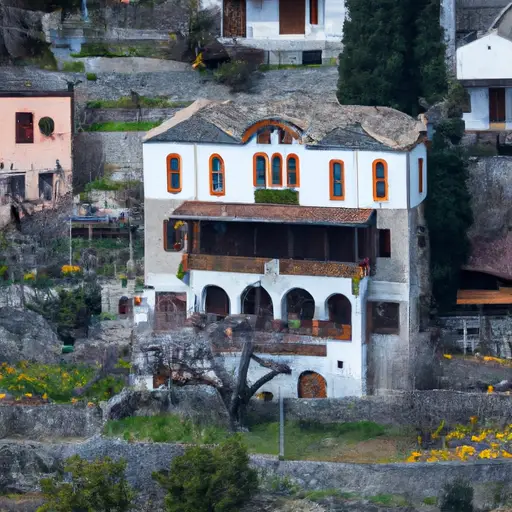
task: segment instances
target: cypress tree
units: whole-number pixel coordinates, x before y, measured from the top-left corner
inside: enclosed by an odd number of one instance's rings
[[[421,96],[432,102],[440,98],[446,91],[445,49],[443,39],[443,31],[440,25],[440,0],[346,0],[348,15],[344,25],[344,49],[340,57],[339,69],[338,98],[341,104],[353,104],[383,106],[389,106],[416,116],[420,110],[418,101]]]

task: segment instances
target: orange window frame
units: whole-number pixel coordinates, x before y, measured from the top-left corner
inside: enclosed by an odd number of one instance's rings
[[[270,163],[270,185],[274,187],[282,187],[283,183],[283,159],[281,154],[277,153],[276,153],[272,155]],[[279,181],[278,183],[274,183],[274,161],[275,159],[279,159]]]
[[[177,154],[169,154],[166,159],[167,169],[167,188],[169,193],[177,193],[181,192],[182,188],[182,174],[181,176],[182,167],[181,156]],[[179,185],[177,188],[172,186],[172,177],[173,173],[178,175]],[[178,159],[178,170],[171,170],[171,159]]]
[[[329,171],[330,193],[330,200],[336,200],[341,201],[345,199],[345,194],[344,171],[344,162],[341,160],[331,160],[329,166]],[[339,180],[335,180],[334,175],[334,164],[339,164],[341,168],[341,177]],[[334,190],[336,182],[341,184],[342,192],[342,196],[334,196]]]
[[[253,157],[253,183],[254,187],[266,187],[268,182],[269,159],[267,154],[263,153],[256,153]],[[263,157],[265,161],[265,184],[263,185],[257,183],[257,161],[258,157]]]
[[[209,161],[210,175],[210,195],[217,196],[224,196],[226,192],[226,188],[225,171],[224,161],[219,154],[212,154]],[[222,185],[223,183],[222,191],[214,191],[214,183],[213,176],[215,172],[222,176]],[[213,161],[216,157],[220,163],[220,171],[214,171],[213,166]]]
[[[388,163],[384,160],[375,160],[373,163],[373,198],[375,202],[387,201],[389,196],[388,193],[389,192],[388,185]],[[377,183],[384,182],[385,192],[384,197],[377,197]],[[377,167],[378,163],[383,164],[384,170],[384,178],[377,178]]]
[[[287,181],[287,185],[288,187],[297,188],[300,186],[300,168],[299,157],[295,154],[291,154],[287,156],[286,165]],[[290,173],[289,166],[289,162],[291,158],[295,159],[296,165],[296,184],[292,185],[289,178]]]
[[[418,191],[421,195],[423,192],[424,170],[423,165],[424,167],[424,159],[419,157],[418,162]]]

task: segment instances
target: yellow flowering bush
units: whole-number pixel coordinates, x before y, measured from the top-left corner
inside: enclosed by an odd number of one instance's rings
[[[479,419],[475,416],[470,418],[470,425],[459,425],[449,431],[444,438],[443,449],[415,450],[407,457],[406,462],[424,462],[459,461],[463,462],[468,461],[502,459],[512,459],[512,423],[503,429],[495,428],[477,428],[476,424]],[[432,435],[433,440],[438,438],[441,431],[439,427]]]
[[[79,273],[81,270],[80,266],[70,265],[63,265],[61,269],[62,274],[67,275],[71,275]]]
[[[25,273],[24,276],[24,281],[34,281],[36,277],[35,273],[33,272],[29,272],[31,273]]]
[[[443,357],[446,359],[450,360],[452,359],[452,355],[450,354],[443,354]]]
[[[486,362],[492,362],[505,366],[510,366],[512,365],[512,361],[510,360],[505,359],[496,357],[488,356],[484,356],[483,359]]]
[[[0,379],[2,388],[16,399],[23,399],[40,397],[46,400],[50,399],[57,402],[69,402],[73,397],[73,391],[86,385],[91,379],[95,373],[95,368],[86,366],[30,364],[23,362],[13,366],[3,362],[0,366]],[[86,393],[86,398],[90,400],[105,400],[111,396],[111,392],[116,393],[120,392],[123,386],[122,380],[114,377],[105,377],[98,382]],[[0,399],[5,399],[6,395],[2,393]]]

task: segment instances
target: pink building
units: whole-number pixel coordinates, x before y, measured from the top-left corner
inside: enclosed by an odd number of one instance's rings
[[[52,205],[58,197],[70,192],[72,185],[72,147],[73,125],[73,93],[65,91],[48,92],[25,91],[21,92],[0,92],[0,116],[2,120],[0,127],[0,204],[4,209],[13,202],[30,202],[36,207],[43,205]]]

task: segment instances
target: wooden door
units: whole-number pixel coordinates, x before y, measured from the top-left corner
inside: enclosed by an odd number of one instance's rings
[[[280,34],[284,35],[301,34],[305,34],[306,6],[306,0],[279,0],[279,10],[280,30]]]
[[[506,120],[505,93],[505,88],[490,88],[489,91],[489,118],[491,123],[504,123]]]
[[[315,372],[304,372],[299,378],[299,388],[298,390],[299,398],[327,398],[327,388],[325,379],[319,374]]]
[[[223,37],[246,37],[246,0],[224,0],[223,5]]]

